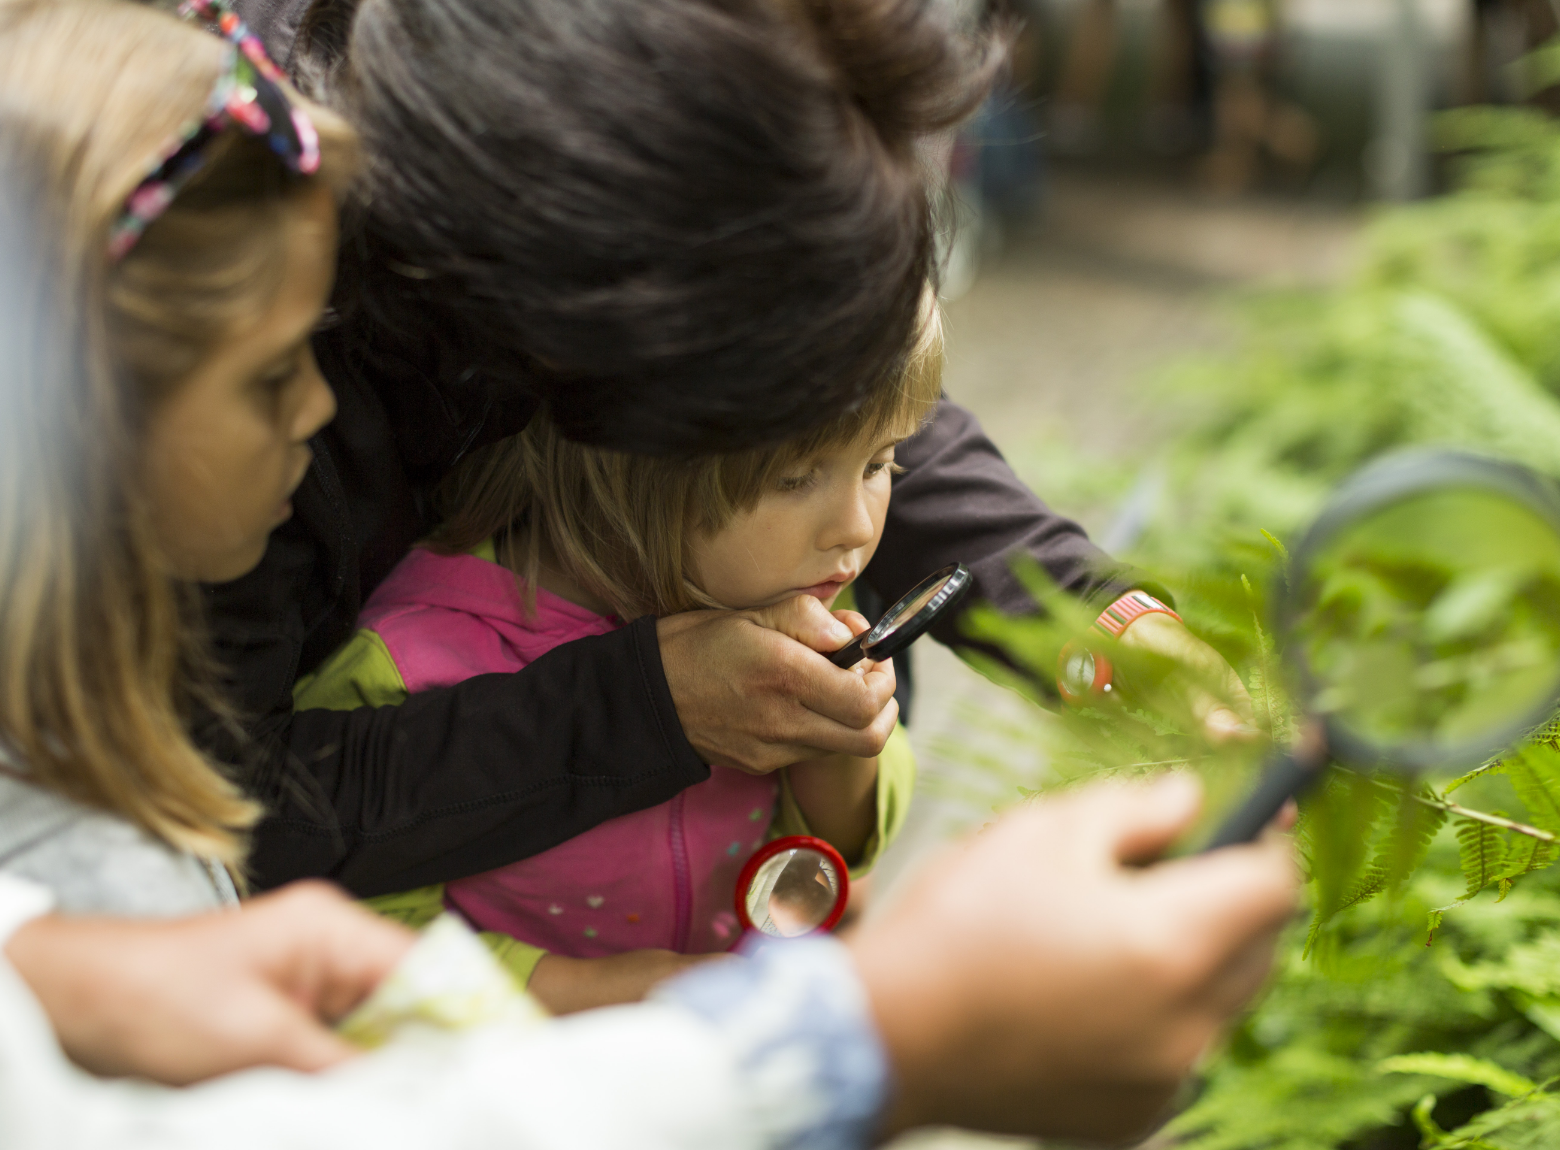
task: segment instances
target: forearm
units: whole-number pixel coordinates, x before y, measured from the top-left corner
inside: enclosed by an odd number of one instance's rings
[[[877,828],[877,790],[878,760],[837,755],[792,764],[787,770],[791,790],[800,811],[814,834],[833,845],[850,864],[854,864]]]
[[[268,816],[256,830],[250,873],[262,890],[307,875],[331,878],[362,897],[391,892],[479,873],[541,852],[610,818],[655,805],[707,777],[708,770],[683,739],[658,660],[653,626],[637,624],[610,634],[561,646],[516,674],[477,676],[458,685],[415,695],[401,706],[339,711],[310,710],[276,718],[257,745],[267,754],[250,773],[251,788],[267,804]]]
[[[1037,563],[1059,588],[1103,606],[1115,594],[1142,583],[1139,573],[1123,567],[1090,542],[1081,526],[1050,509],[1018,478],[970,412],[945,399],[939,403],[933,423],[898,448],[897,461],[905,471],[896,477],[881,544],[863,576],[887,604],[895,601],[926,574],[950,563],[962,562],[972,570],[975,590],[964,603],[987,602],[1008,614],[1030,614],[1037,610],[1035,600],[1013,572],[1014,561],[1024,557]],[[962,633],[958,615],[949,613],[932,632],[939,641],[956,648],[975,646]]]

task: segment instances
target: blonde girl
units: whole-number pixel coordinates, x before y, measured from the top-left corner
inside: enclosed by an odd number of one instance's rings
[[[333,277],[337,196],[354,168],[355,140],[339,119],[298,99],[230,17],[222,34],[143,6],[95,0],[7,0],[0,4],[0,150],[9,192],[38,217],[33,256],[48,271],[50,287],[26,301],[41,328],[56,314],[83,314],[79,371],[18,372],[0,427],[0,866],[53,887],[64,909],[175,914],[231,901],[256,809],[190,738],[192,714],[223,714],[194,623],[193,581],[234,580],[257,564],[311,460],[306,442],[334,413],[334,400],[315,366],[308,345]],[[223,18],[201,0],[207,23]]]
[[[411,694],[481,674],[517,670],[564,642],[588,641],[643,616],[662,616],[697,608],[757,609],[809,594],[829,605],[862,573],[878,544],[889,499],[895,445],[914,432],[935,404],[940,388],[941,344],[938,314],[929,294],[922,330],[903,370],[881,380],[856,411],[782,447],[697,459],[647,457],[581,446],[564,438],[544,414],[522,433],[475,453],[447,478],[439,492],[444,522],[427,544],[404,559],[364,606],[358,637],[299,687],[297,706],[350,708],[401,703]],[[691,957],[726,950],[739,934],[732,906],[737,872],[770,833],[811,833],[829,840],[858,871],[866,868],[898,827],[908,805],[914,767],[902,730],[876,759],[835,756],[793,764],[776,775],[754,776],[716,765],[708,778],[665,803],[608,822],[526,860],[448,884],[379,900],[380,908],[414,924],[449,905],[487,933],[491,944],[544,1003],[559,1011],[628,1000]]]

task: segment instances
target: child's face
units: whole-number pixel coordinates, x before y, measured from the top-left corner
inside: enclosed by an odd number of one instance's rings
[[[872,557],[882,533],[888,503],[896,438],[858,443],[815,457],[786,470],[753,510],[739,517],[719,532],[696,538],[693,549],[694,578],[703,590],[725,606],[742,609],[766,606],[804,594],[812,594],[830,606],[842,588],[857,578]]]
[[[334,272],[336,209],[327,190],[307,192],[287,213],[285,277],[275,298],[255,324],[224,343],[150,415],[145,442],[144,477],[158,540],[176,578],[211,582],[227,582],[252,570],[263,556],[270,533],[291,515],[290,497],[301,482],[313,458],[306,441],[335,415],[335,401],[315,362],[308,339],[326,303]]]

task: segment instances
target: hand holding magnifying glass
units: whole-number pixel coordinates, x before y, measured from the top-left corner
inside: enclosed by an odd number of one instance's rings
[[[832,929],[842,917],[850,895],[846,862],[828,842],[808,836],[785,836],[766,845],[751,858],[737,879],[736,914],[744,928],[775,937],[792,937]],[[885,612],[878,622],[827,657],[838,666],[848,669],[865,660],[884,661],[905,650],[966,594],[972,581],[968,568],[955,563],[928,576]]]

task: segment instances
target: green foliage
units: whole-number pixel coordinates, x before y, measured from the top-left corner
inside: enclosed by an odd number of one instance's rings
[[[1383,211],[1368,228],[1364,266],[1347,284],[1324,292],[1269,295],[1246,305],[1248,337],[1236,355],[1180,366],[1163,382],[1167,407],[1183,421],[1159,460],[1163,494],[1130,558],[1174,588],[1186,622],[1236,666],[1252,695],[1258,725],[1279,744],[1293,739],[1295,719],[1266,620],[1267,585],[1288,540],[1316,513],[1332,485],[1373,455],[1398,445],[1430,443],[1473,447],[1560,476],[1560,127],[1538,112],[1466,108],[1439,121],[1440,142],[1461,154],[1459,189],[1429,202]],[[1313,913],[1286,941],[1273,987],[1205,1072],[1197,1094],[1169,1131],[1181,1150],[1362,1150],[1560,1147],[1560,873],[1560,722],[1512,753],[1459,777],[1404,782],[1334,770],[1303,805],[1297,832]],[[1144,696],[1046,718],[1021,737],[1045,742],[1057,787],[1103,773],[1136,774],[1182,765],[1204,775],[1215,812],[1243,794],[1259,766],[1259,749],[1209,749],[1167,697]],[[1016,620],[975,612],[975,633],[1001,646],[1027,677],[992,664],[989,669],[1039,699],[1067,636],[1083,631],[1083,613],[1034,581],[1051,618]],[[1045,463],[1047,496],[1066,506],[1128,491],[1136,480],[1055,448]],[[1108,653],[1141,682],[1164,674],[1116,645]],[[1532,62],[1533,76],[1560,75],[1560,48]]]

